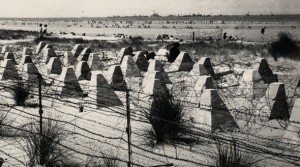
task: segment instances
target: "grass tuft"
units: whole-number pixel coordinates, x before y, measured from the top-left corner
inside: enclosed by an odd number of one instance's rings
[[[242,151],[237,145],[235,141],[234,140],[229,143],[230,144],[219,142],[217,142],[217,156],[215,157],[214,164],[215,167],[252,167],[256,166],[257,162],[255,159],[255,155]]]
[[[30,88],[23,83],[22,81],[19,81],[15,83],[12,87],[12,92],[13,98],[15,102],[15,105],[19,106],[23,106],[25,105],[25,101],[26,101],[30,94]]]
[[[146,131],[147,140],[150,146],[158,145],[166,143],[185,142],[185,136],[190,133],[190,127],[187,122],[183,119],[185,115],[185,110],[184,110],[180,100],[177,100],[172,97],[165,98],[158,96],[154,96],[152,104],[149,111],[144,112],[146,118],[151,125],[151,129],[147,130]]]
[[[68,162],[66,156],[66,151],[61,148],[60,145],[66,136],[63,129],[61,125],[54,121],[47,119],[43,124],[43,128],[42,135],[39,135],[40,131],[39,124],[35,124],[33,123],[29,124],[25,127],[27,132],[25,132],[22,138],[25,143],[25,147],[22,147],[27,155],[29,160],[28,165],[29,167],[33,167],[37,165],[41,165],[47,167],[65,166]]]

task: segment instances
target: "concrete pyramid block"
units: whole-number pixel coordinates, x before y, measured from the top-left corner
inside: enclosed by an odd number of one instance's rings
[[[188,53],[184,52],[181,52],[173,63],[171,64],[170,69],[172,71],[191,71],[193,67],[194,63],[192,59],[191,58]]]
[[[25,63],[23,66],[22,73],[21,78],[22,76],[22,80],[24,80],[28,82],[33,84],[37,84],[39,72],[35,65],[32,63]]]
[[[211,112],[211,123],[212,131],[232,131],[239,128],[230,112],[219,95],[216,89],[206,89],[201,96],[200,101],[200,109],[209,109]]]
[[[49,74],[61,74],[62,70],[62,64],[59,58],[57,57],[54,57],[50,58],[50,59],[47,65],[47,69]]]
[[[20,62],[20,65],[23,65],[27,63],[33,63],[32,58],[28,55],[23,55]]]
[[[294,123],[299,124],[300,122],[300,99],[298,98],[297,98],[294,103],[294,104],[291,114],[290,119],[291,123]],[[300,125],[299,126],[300,128]]]
[[[77,58],[77,61],[88,61],[88,59],[91,52],[92,54],[92,50],[89,48],[84,48],[83,50]]]
[[[95,53],[91,53],[89,56],[88,62],[87,62],[91,71],[104,70],[105,66],[100,60],[99,55],[100,54]]]
[[[257,71],[253,69],[245,69],[243,73],[243,78],[240,82],[241,88],[244,95],[249,95],[249,97],[254,98],[260,98],[264,96],[266,96],[265,95],[267,88],[258,72],[259,71]]]
[[[148,96],[151,95],[160,95],[164,97],[168,97],[166,96],[170,93],[169,92],[164,82],[163,81],[162,77],[161,72],[157,71],[153,72],[151,72],[147,73],[143,79],[142,86],[141,88],[143,93]]]
[[[33,53],[31,49],[27,47],[24,47],[22,53],[22,55],[33,55]]]
[[[157,52],[155,57],[154,58],[155,60],[159,60],[163,62],[167,62],[168,60],[169,55],[169,51],[166,49],[159,49],[158,52]]]
[[[73,54],[74,58],[77,58],[83,50],[85,48],[80,44],[76,44],[72,50],[71,53]]]
[[[213,89],[214,87],[213,80],[211,76],[198,76],[198,78],[195,85],[194,89],[197,91],[200,91],[206,89]]]
[[[121,48],[120,52],[118,53],[120,56],[127,55],[133,55],[133,51],[131,47],[123,47],[125,48]]]
[[[15,60],[14,54],[11,52],[6,52],[4,56],[4,59],[11,59],[15,65],[17,64]]]
[[[126,82],[125,82],[121,68],[119,65],[115,65],[111,66],[105,74],[105,78],[106,77],[109,84],[116,90],[124,90],[122,91],[126,90],[127,86],[126,88]]]
[[[81,97],[83,96],[83,92],[78,81],[74,71],[73,67],[64,67],[60,76],[58,80],[60,81],[60,82],[57,88],[58,88],[58,91],[61,97]]]
[[[285,87],[283,83],[276,82],[278,83],[271,83],[268,88],[265,95],[267,99],[267,100],[271,101],[272,100],[285,100],[286,98],[286,96]]]
[[[200,100],[200,108],[217,109],[225,109],[227,108],[224,103],[220,96],[219,95],[216,89],[205,89],[201,95]]]
[[[215,76],[214,70],[211,63],[210,58],[206,57],[202,57],[197,63],[193,65],[193,69],[190,71],[190,75],[197,76],[205,75],[209,75],[213,77]]]
[[[259,72],[253,69],[246,69],[245,71],[244,69],[243,76],[243,81],[248,82],[253,82],[262,80],[261,76],[259,75],[261,74],[257,73]]]
[[[2,63],[0,71],[0,80],[17,80],[21,79],[13,62],[11,59],[5,59]]]
[[[46,51],[48,49],[53,49],[54,50],[52,45],[50,44],[46,44],[43,48],[40,53],[42,53]]]
[[[74,56],[72,52],[66,51],[65,53],[64,51],[63,60],[63,64],[65,67],[74,65],[75,64],[75,60]]]
[[[86,61],[82,61],[78,62],[78,63],[75,68],[75,73],[78,80],[90,80],[91,78],[91,74],[90,69]]]
[[[148,61],[150,62],[147,70],[148,72],[159,71],[161,72],[163,69],[163,67],[160,61],[158,60],[152,60]]]
[[[140,51],[136,52],[134,59],[135,63],[136,61],[137,66],[139,69],[140,70],[145,72],[146,71],[147,71],[149,64],[146,57],[145,51]]]
[[[170,79],[167,73],[164,71],[163,66],[159,60],[150,60],[149,63],[150,61],[149,66],[147,72],[145,73],[145,77],[151,73],[158,71],[159,71],[162,78],[161,79],[162,82],[166,84],[171,83]]]
[[[7,45],[5,45],[2,47],[1,54],[5,54],[7,52],[11,52],[10,47]]]
[[[39,42],[39,43],[36,48],[36,52],[34,53],[39,54],[46,45],[46,43],[44,42]]]
[[[284,85],[283,83],[273,83],[271,84],[270,84],[266,92],[265,96],[260,99],[259,103],[257,108],[259,109],[256,114],[258,115],[262,115],[264,119],[261,119],[262,122],[266,122],[274,119],[285,120],[289,119],[289,117],[290,117],[288,104],[286,100],[286,95]]]
[[[130,47],[125,47],[127,48],[122,48],[118,54],[118,57],[120,58],[120,62],[121,64],[125,55],[129,55],[133,56],[134,54],[133,53],[133,49]]]
[[[100,72],[96,71],[92,73],[92,77],[91,78],[89,91],[88,95],[94,100],[96,101],[97,110],[98,109],[102,107],[106,107],[121,106],[123,105],[121,101],[117,95],[107,81],[104,76],[102,72]]]
[[[199,107],[200,103],[200,98],[203,93],[206,89],[214,89],[215,87],[215,86],[211,77],[212,76],[197,76],[196,82],[194,88],[186,90],[187,91],[186,93],[187,95],[182,97],[182,100],[187,102],[189,106]]]
[[[203,64],[197,63],[193,65],[193,69],[190,71],[190,75],[195,76],[202,76],[209,75],[208,71],[206,69]]]
[[[121,66],[121,68],[122,72],[125,77],[140,77],[142,76],[141,73],[133,59],[132,56],[128,55],[124,56]]]
[[[152,82],[156,79],[160,80],[160,82],[162,78],[161,73],[162,72],[156,71],[151,73],[147,73],[147,75],[143,78],[142,87],[143,88],[147,87],[148,83]]]
[[[273,74],[273,73],[267,62],[264,58],[258,58],[254,64],[252,66],[253,69],[257,71],[258,71],[258,72],[262,78],[265,83],[268,84],[275,82],[278,82],[277,76]]]
[[[143,92],[145,95],[152,96],[152,95],[167,96],[167,93],[165,88],[164,87],[164,86],[159,79],[152,79],[154,80],[149,80],[149,82],[145,85],[143,85]]]
[[[42,62],[47,63],[49,62],[50,58],[54,57],[58,57],[57,56],[55,52],[52,48],[44,48],[42,52]]]

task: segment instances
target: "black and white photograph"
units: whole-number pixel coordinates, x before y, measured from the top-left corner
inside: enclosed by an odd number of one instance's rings
[[[0,0],[0,167],[295,167],[300,165],[300,0]]]

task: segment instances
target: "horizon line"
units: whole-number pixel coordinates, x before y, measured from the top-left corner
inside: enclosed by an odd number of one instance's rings
[[[211,17],[220,16],[218,17],[227,16],[244,16],[248,17],[255,16],[287,16],[300,15],[300,13],[296,14],[251,14],[230,14],[232,15],[224,14],[202,14],[194,14],[196,15],[190,14],[181,15],[177,14],[178,15],[173,14],[165,15],[161,15],[153,17],[150,17],[153,15],[131,15],[125,16],[127,15],[121,16],[116,15],[114,16],[81,16],[63,17],[59,16],[55,17],[56,16],[52,17],[1,17],[0,15],[0,19],[7,19],[11,18],[16,19],[34,19],[32,18],[42,19],[61,18],[117,18],[136,17],[147,17],[151,18],[168,17]]]

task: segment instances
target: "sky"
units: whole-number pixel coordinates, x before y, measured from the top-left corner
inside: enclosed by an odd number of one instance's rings
[[[208,15],[217,15],[221,14],[226,15],[243,15],[249,13],[250,15],[269,14],[300,14],[300,0],[0,0],[0,17],[97,17],[116,16],[149,15],[153,14],[154,11],[161,15],[168,15],[170,14],[177,15],[198,13]]]

